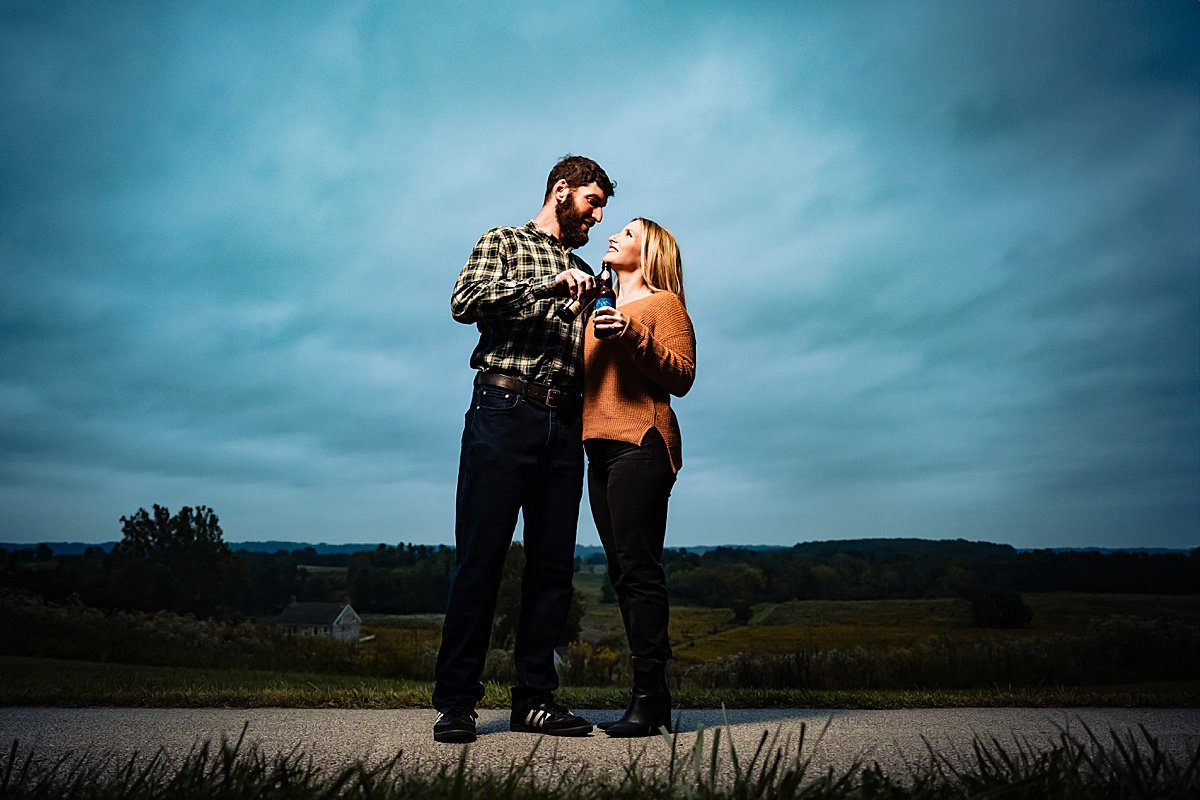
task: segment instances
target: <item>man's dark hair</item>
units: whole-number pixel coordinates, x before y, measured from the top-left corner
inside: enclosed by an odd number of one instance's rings
[[[566,180],[568,187],[573,188],[587,185],[594,182],[605,192],[606,197],[612,197],[615,193],[615,183],[611,181],[601,166],[591,159],[583,156],[576,156],[568,154],[559,160],[549,173],[544,201],[550,197],[554,186],[559,180]]]

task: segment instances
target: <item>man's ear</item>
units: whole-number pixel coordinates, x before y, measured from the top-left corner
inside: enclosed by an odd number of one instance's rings
[[[560,178],[554,185],[551,193],[556,201],[561,201],[570,193],[570,187],[566,179],[562,179]]]

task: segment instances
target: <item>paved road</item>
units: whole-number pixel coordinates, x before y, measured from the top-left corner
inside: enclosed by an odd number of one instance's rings
[[[1143,725],[1164,749],[1179,756],[1190,755],[1200,746],[1200,710],[1124,709],[936,709],[897,711],[763,710],[729,710],[727,730],[721,710],[684,710],[677,745],[690,754],[702,726],[706,752],[716,726],[722,728],[722,751],[731,736],[740,759],[752,753],[764,731],[795,753],[804,728],[803,754],[810,757],[817,774],[830,767],[840,771],[859,759],[879,763],[892,775],[904,774],[911,765],[928,761],[928,743],[942,755],[969,762],[972,740],[978,736],[1012,747],[1019,742],[1036,749],[1053,746],[1065,731],[1084,740],[1087,728],[1107,741],[1110,731],[1142,737],[1137,728]],[[195,744],[205,741],[236,740],[248,722],[247,741],[270,753],[300,749],[320,766],[337,769],[359,759],[374,764],[402,752],[409,763],[457,765],[464,746],[435,744],[431,738],[432,710],[162,709],[110,709],[0,708],[0,748],[6,753],[17,738],[20,751],[55,757],[67,753],[151,754],[162,748],[172,758],[184,756]],[[506,711],[484,711],[479,715],[480,739],[467,749],[469,763],[480,769],[501,769],[525,759],[536,744],[535,769],[541,777],[586,765],[592,774],[618,775],[631,758],[639,758],[642,769],[661,769],[671,755],[663,739],[613,740],[601,734],[572,739],[509,733]],[[579,711],[593,721],[616,718],[616,711]]]

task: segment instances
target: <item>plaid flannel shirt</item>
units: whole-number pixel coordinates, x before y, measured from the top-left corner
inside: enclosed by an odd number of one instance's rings
[[[583,315],[568,325],[555,315],[556,307],[565,300],[554,295],[553,278],[572,266],[592,274],[591,267],[530,221],[522,227],[497,227],[482,235],[459,275],[451,299],[451,312],[457,322],[478,325],[480,339],[470,358],[472,368],[502,372],[549,385],[577,388],[581,385]]]

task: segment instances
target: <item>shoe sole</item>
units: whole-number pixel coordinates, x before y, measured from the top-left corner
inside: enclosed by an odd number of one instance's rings
[[[624,729],[613,727],[609,727],[604,732],[611,738],[617,739],[622,738],[642,738],[656,736],[660,735],[665,726],[661,726],[653,728]],[[669,734],[673,732],[668,727],[665,732]]]
[[[520,723],[514,722],[510,724],[510,731],[515,732],[530,733],[557,736],[566,736],[571,737],[588,735],[592,732],[593,726],[589,723],[570,728],[547,729],[530,726]]]
[[[434,733],[434,741],[441,743],[451,743],[455,744],[466,743],[472,743],[476,741],[477,735],[473,733],[458,731],[450,731],[452,732]]]

